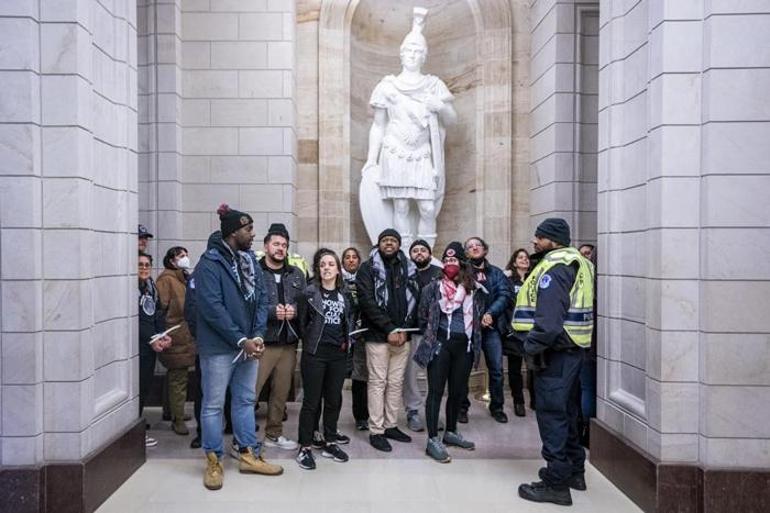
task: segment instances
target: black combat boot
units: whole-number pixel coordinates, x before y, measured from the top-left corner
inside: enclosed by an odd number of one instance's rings
[[[528,484],[523,484],[519,486],[518,492],[520,497],[526,500],[537,502],[547,502],[565,506],[572,506],[572,500],[569,487],[565,486],[560,488],[550,486],[541,481]]]

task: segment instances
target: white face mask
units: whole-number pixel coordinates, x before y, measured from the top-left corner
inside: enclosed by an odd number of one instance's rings
[[[176,264],[178,268],[183,269],[190,269],[190,260],[188,256],[184,256],[176,261]]]

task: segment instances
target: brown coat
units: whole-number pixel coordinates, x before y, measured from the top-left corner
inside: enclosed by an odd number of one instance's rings
[[[186,290],[186,279],[182,270],[175,270],[165,269],[156,280],[156,284],[162,308],[166,310],[166,328],[179,324],[182,326],[170,333],[172,340],[172,345],[159,354],[160,361],[167,369],[175,369],[189,367],[195,365],[196,346],[195,341],[184,318],[184,306]]]

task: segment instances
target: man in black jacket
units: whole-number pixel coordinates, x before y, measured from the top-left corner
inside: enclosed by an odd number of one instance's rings
[[[482,347],[489,376],[489,391],[491,398],[489,406],[490,413],[497,422],[505,423],[509,420],[503,409],[504,402],[503,379],[503,364],[502,341],[497,321],[508,309],[512,309],[512,291],[508,280],[501,269],[489,263],[486,258],[488,251],[488,244],[481,237],[471,237],[465,243],[465,251],[474,268],[476,281],[488,290],[486,310],[481,321],[482,329]],[[466,398],[459,418],[460,422],[467,422],[467,410],[471,402]]]
[[[288,450],[297,450],[297,443],[283,435],[283,417],[295,370],[298,341],[297,310],[297,297],[306,287],[305,275],[300,269],[288,264],[289,233],[283,224],[273,223],[264,239],[264,247],[265,255],[260,262],[268,298],[268,320],[265,341],[265,352],[260,362],[256,392],[258,398],[268,378],[272,376],[272,383],[268,404],[267,422],[265,429],[265,445]]]
[[[420,342],[422,335],[416,333],[412,335],[410,354],[405,372],[403,391],[403,398],[407,416],[407,426],[411,431],[418,432],[424,431],[424,425],[419,413],[423,408],[425,399],[418,385],[418,371],[419,367],[413,360],[414,354]],[[433,281],[441,278],[443,274],[442,268],[433,263],[431,248],[427,241],[418,238],[410,245],[409,255],[417,270],[416,278],[420,291]]]
[[[366,347],[367,368],[369,377],[367,391],[369,414],[370,443],[376,449],[387,452],[393,450],[387,438],[402,442],[410,442],[411,438],[397,428],[397,418],[402,402],[402,389],[405,369],[410,352],[409,331],[403,331],[416,326],[416,307],[419,296],[415,264],[400,251],[401,235],[393,229],[386,229],[378,236],[378,245],[370,254],[369,260],[362,264],[357,274],[357,286],[362,323],[363,327],[369,329],[363,335]]]

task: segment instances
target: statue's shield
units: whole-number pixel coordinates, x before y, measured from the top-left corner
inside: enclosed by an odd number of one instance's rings
[[[377,165],[362,169],[362,176],[359,188],[359,200],[360,210],[365,227],[373,245],[377,245],[377,237],[384,229],[392,227],[393,221],[393,209],[392,202],[387,200],[382,200],[380,189],[378,184],[381,171],[381,166]]]

